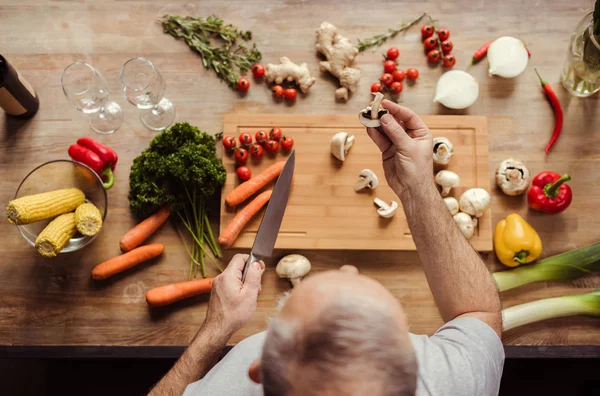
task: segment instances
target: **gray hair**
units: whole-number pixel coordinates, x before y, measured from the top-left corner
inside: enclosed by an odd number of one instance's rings
[[[304,391],[308,386],[314,394],[335,394],[339,395],[368,394],[374,396],[413,396],[416,390],[417,374],[417,363],[415,354],[406,334],[402,334],[396,319],[379,304],[369,299],[345,296],[322,307],[314,322],[308,325],[275,317],[271,320],[263,349],[261,360],[261,375],[265,396],[283,396],[298,395],[300,391],[298,384],[302,380]]]

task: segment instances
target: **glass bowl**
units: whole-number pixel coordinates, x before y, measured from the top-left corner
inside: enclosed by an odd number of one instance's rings
[[[33,169],[23,180],[16,191],[15,198],[66,188],[79,188],[86,195],[86,201],[94,204],[100,211],[104,223],[107,213],[108,204],[106,191],[100,178],[92,169],[81,163],[69,160],[56,160],[47,162]],[[38,235],[52,219],[48,219],[29,224],[16,226],[23,237],[30,245],[35,246],[35,241]],[[60,253],[64,253],[76,251],[86,246],[95,238],[76,234],[65,246]]]

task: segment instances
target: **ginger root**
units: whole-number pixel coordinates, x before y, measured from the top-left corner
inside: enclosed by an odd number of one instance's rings
[[[319,65],[321,72],[327,71],[339,79],[341,87],[335,91],[335,99],[348,100],[348,92],[355,92],[360,78],[361,73],[358,69],[350,67],[359,52],[357,48],[346,38],[337,33],[337,28],[328,22],[323,21],[316,33],[317,37],[316,50],[325,56],[328,61],[321,61]]]
[[[269,83],[281,84],[285,80],[292,82],[296,82],[303,93],[306,93],[314,83],[317,80],[311,76],[306,63],[299,65],[295,64],[288,57],[280,57],[280,64],[273,64],[269,63],[266,68],[265,75],[266,81]]]

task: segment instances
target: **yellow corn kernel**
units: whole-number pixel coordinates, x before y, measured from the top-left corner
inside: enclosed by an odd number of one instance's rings
[[[67,243],[76,233],[75,213],[67,213],[59,216],[50,222],[41,232],[36,239],[35,246],[39,254],[46,257],[55,257],[64,247]]]
[[[79,232],[83,235],[88,236],[93,236],[97,234],[101,229],[102,225],[102,217],[100,212],[98,208],[94,205],[90,203],[85,203],[77,207],[75,214],[76,227]]]
[[[46,219],[74,211],[77,207],[85,202],[85,194],[80,190],[76,188],[69,188],[44,193],[21,197],[9,202],[6,213],[9,222],[18,225],[27,224]]]

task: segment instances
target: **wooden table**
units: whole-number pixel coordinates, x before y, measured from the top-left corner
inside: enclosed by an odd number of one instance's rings
[[[128,171],[134,157],[142,151],[154,134],[142,127],[137,110],[120,95],[119,69],[126,60],[139,55],[151,59],[162,71],[167,83],[167,95],[177,105],[178,117],[212,133],[221,131],[223,114],[233,112],[296,114],[356,113],[369,99],[369,87],[381,73],[381,52],[393,44],[401,50],[400,66],[419,68],[421,75],[416,86],[406,87],[399,101],[422,114],[467,114],[488,116],[499,132],[489,135],[491,173],[499,161],[510,156],[525,159],[532,172],[548,169],[571,173],[575,200],[562,216],[546,216],[528,212],[523,198],[506,198],[496,191],[493,198],[494,223],[510,212],[522,213],[541,234],[546,256],[598,241],[599,218],[596,212],[600,204],[600,141],[597,96],[583,100],[570,97],[558,83],[572,29],[592,7],[590,0],[529,2],[515,0],[476,2],[469,1],[417,2],[392,5],[386,2],[316,2],[202,1],[202,6],[183,3],[165,5],[165,1],[48,2],[39,0],[3,1],[0,7],[0,49],[38,91],[42,106],[34,119],[20,123],[0,116],[0,201],[4,206],[13,196],[19,182],[35,166],[49,160],[67,158],[66,148],[80,136],[90,135],[116,148],[120,156],[115,187],[109,191],[109,212],[104,232],[86,249],[51,260],[40,258],[6,220],[0,220],[0,342],[3,355],[26,353],[77,356],[174,356],[189,342],[204,319],[207,297],[194,298],[169,308],[152,311],[145,305],[144,294],[150,287],[187,279],[188,260],[184,249],[171,225],[165,227],[151,240],[167,244],[165,258],[99,284],[91,280],[90,271],[95,264],[119,253],[118,239],[134,222],[127,209]],[[363,71],[359,92],[345,104],[333,100],[337,82],[318,72],[313,33],[322,20],[328,20],[353,41],[377,34],[426,10],[451,31],[459,66],[465,66],[480,44],[505,34],[522,38],[534,54],[525,73],[514,80],[491,79],[486,76],[486,62],[469,70],[480,82],[480,99],[467,111],[450,111],[432,102],[435,84],[442,70],[426,66],[417,28],[392,40],[373,54],[370,50],[358,57],[358,65]],[[210,12],[253,32],[266,64],[284,56],[307,63],[318,80],[308,95],[290,106],[274,102],[264,84],[256,82],[244,98],[226,88],[183,43],[163,34],[157,20],[162,14],[206,15]],[[431,334],[442,324],[415,252],[305,252],[317,271],[336,268],[345,263],[357,265],[363,273],[383,283],[404,304],[412,332]],[[505,333],[504,340],[509,356],[600,356],[600,318],[574,317],[538,323]],[[71,108],[61,91],[60,74],[69,63],[80,60],[90,62],[106,75],[115,99],[125,111],[125,125],[113,136],[94,135],[83,116]],[[264,329],[278,295],[289,287],[274,274],[276,259],[289,252],[279,251],[268,265],[256,313],[251,322],[232,339],[233,343]],[[504,307],[540,298],[587,292],[600,285],[599,276],[591,276],[570,284],[540,283],[502,294]],[[564,134],[549,158],[542,151],[552,129],[553,116],[532,67],[552,83],[565,109]],[[493,255],[486,258],[490,271],[500,268]]]

